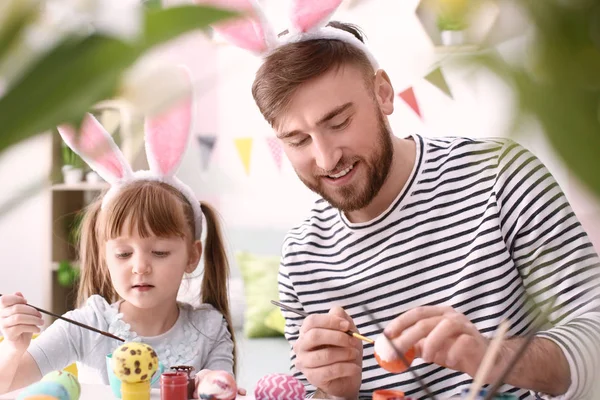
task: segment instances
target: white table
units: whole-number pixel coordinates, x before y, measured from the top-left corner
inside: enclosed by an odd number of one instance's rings
[[[80,400],[109,400],[116,399],[111,390],[110,386],[99,384],[81,384],[82,389],[81,393]],[[0,400],[15,400],[20,390],[12,392],[0,396]],[[248,391],[247,396],[237,396],[237,399],[242,400],[255,400],[253,391]],[[160,400],[160,393],[159,389],[151,389],[151,400]]]

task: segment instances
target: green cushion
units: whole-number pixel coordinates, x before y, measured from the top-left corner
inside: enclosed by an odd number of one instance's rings
[[[264,323],[267,327],[280,333],[283,335],[285,332],[285,319],[280,309],[276,308],[269,313],[265,319]]]
[[[278,289],[278,273],[280,260],[279,256],[253,254],[249,252],[240,252],[236,254],[237,262],[242,274],[244,285],[246,308],[244,318],[244,333],[246,337],[251,338],[282,336],[282,332],[276,328],[269,327],[265,322],[270,313],[279,309],[270,303],[271,300],[276,300],[279,298]],[[278,327],[277,323],[273,326]]]

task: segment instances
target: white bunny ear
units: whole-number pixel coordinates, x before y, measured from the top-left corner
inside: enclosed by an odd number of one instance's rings
[[[152,172],[160,176],[173,176],[177,170],[180,164],[186,149],[192,125],[193,101],[193,94],[191,89],[189,95],[177,102],[167,110],[146,119],[145,124],[145,142],[148,163]],[[191,86],[191,75],[189,70],[181,65],[180,69],[186,80],[189,86]]]
[[[94,117],[94,116],[88,113],[84,118],[81,126],[80,135],[76,137],[75,128],[71,125],[62,125],[56,128],[66,144],[106,181],[112,184],[132,175],[132,171],[124,156],[115,143],[111,136]]]
[[[342,2],[342,0],[292,0],[291,13],[290,18],[292,25],[296,32],[304,33],[313,29],[325,26],[331,16],[337,9]]]

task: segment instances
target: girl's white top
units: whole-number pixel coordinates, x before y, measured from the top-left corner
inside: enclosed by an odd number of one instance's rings
[[[141,337],[131,330],[129,325],[122,320],[122,315],[119,311],[120,302],[108,304],[102,296],[92,295],[82,308],[67,312],[63,316],[113,334],[126,340],[146,343],[154,348],[160,361],[167,371],[171,366],[182,365],[193,366],[198,373],[201,369],[223,370],[233,374],[233,343],[223,315],[210,305],[202,305],[196,309],[185,303],[178,303],[180,311],[177,321],[170,330],[158,336],[150,337]],[[77,361],[79,380],[83,383],[108,383],[106,356],[114,351],[122,342],[80,327],[62,320],[56,320],[52,325],[42,332],[38,338],[32,340],[28,350],[36,362],[42,375],[64,368],[72,363]],[[152,386],[159,387],[160,379]]]

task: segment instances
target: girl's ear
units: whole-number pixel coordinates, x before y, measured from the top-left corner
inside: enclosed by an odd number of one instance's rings
[[[203,249],[201,240],[196,240],[192,245],[190,255],[189,262],[187,267],[185,271],[186,273],[190,273],[194,272],[199,265]]]

